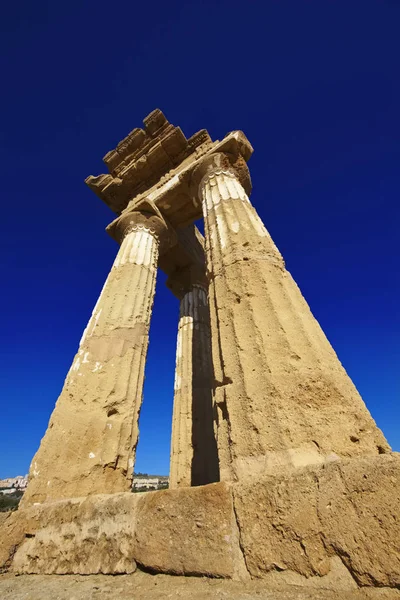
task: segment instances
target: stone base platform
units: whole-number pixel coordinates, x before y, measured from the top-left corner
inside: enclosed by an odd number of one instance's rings
[[[243,579],[262,578],[272,586],[282,583],[345,591],[361,587],[400,588],[400,455],[392,454],[362,459],[344,460],[244,482],[231,484],[220,483],[199,487],[134,494],[97,495],[22,508],[0,520],[0,565],[3,571],[19,574],[108,574],[133,573],[138,567],[147,572],[180,575],[201,575],[214,578]]]
[[[152,575],[137,570],[134,574],[116,576],[98,575],[14,575],[9,573],[0,575],[0,600],[165,600],[169,598],[184,600],[400,600],[400,591],[392,588],[362,588],[346,591],[340,590],[336,591],[319,588],[313,588],[288,584],[266,585],[264,579],[256,579],[244,581],[234,581],[230,579],[212,579],[204,577],[179,577],[162,574]]]

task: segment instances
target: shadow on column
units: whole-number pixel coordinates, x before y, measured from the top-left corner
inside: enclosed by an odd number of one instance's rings
[[[192,438],[193,456],[191,468],[191,486],[197,486],[220,481],[217,445],[214,432],[214,418],[212,386],[214,379],[211,348],[210,325],[210,318],[208,305],[198,307],[199,313],[199,319],[195,319],[192,340]]]

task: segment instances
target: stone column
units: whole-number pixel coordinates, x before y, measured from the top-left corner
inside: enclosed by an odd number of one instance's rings
[[[193,178],[202,202],[205,224],[207,261],[210,278],[210,305],[218,431],[218,450],[222,480],[239,479],[357,455],[372,455],[389,451],[389,447],[309,308],[294,280],[285,268],[283,259],[255,210],[225,155],[216,154],[204,161]]]
[[[214,431],[213,404],[212,394],[213,374],[211,354],[210,323],[206,282],[205,275],[193,269],[175,277],[175,284],[169,280],[169,284],[181,298],[177,342],[174,402],[171,445],[170,477],[169,488],[200,485],[219,481],[219,474],[217,449]]]
[[[32,462],[28,487],[23,503],[41,502],[53,499],[80,496],[97,493],[112,493],[130,490],[138,438],[138,420],[141,404],[150,319],[152,310],[160,243],[167,236],[167,227],[159,217],[148,213],[132,212],[114,221],[110,226],[111,234],[122,244],[81,340],[80,345],[51,418],[47,431]]]

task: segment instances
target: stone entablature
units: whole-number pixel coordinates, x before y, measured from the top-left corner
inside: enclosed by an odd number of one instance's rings
[[[170,178],[169,174],[172,170],[194,154],[199,155],[203,154],[213,143],[207,131],[203,129],[187,139],[180,128],[170,124],[160,110],[156,109],[144,119],[145,129],[136,128],[111,151],[106,154],[103,159],[109,170],[110,174],[88,177],[86,182],[112,210],[118,213],[125,208],[129,199],[144,193],[160,182],[164,183]]]
[[[112,210],[118,214],[126,210],[132,210],[144,200],[154,202],[171,224],[175,227],[183,227],[202,217],[201,207],[191,189],[191,176],[194,170],[201,162],[203,158],[215,153],[224,153],[240,175],[241,182],[249,194],[251,190],[251,181],[245,164],[253,152],[253,148],[242,131],[231,132],[221,141],[213,142],[207,132],[203,130],[188,140],[187,150],[177,158],[175,164],[171,161],[154,161],[154,153],[161,153],[164,136],[180,129],[175,128],[166,121],[159,127],[159,138],[153,140],[154,144],[143,143],[137,151],[138,155],[133,151],[135,140],[144,139],[139,130],[135,130],[122,142],[125,167],[109,174],[100,175],[96,177],[90,176],[85,180],[87,184]],[[105,157],[107,163],[111,154],[112,160],[119,161],[121,155],[113,151]],[[160,111],[154,111],[144,121],[156,114],[160,124],[165,118]]]

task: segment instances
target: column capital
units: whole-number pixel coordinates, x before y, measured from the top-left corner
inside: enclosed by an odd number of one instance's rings
[[[168,277],[166,284],[167,286],[180,301],[188,292],[192,291],[194,287],[201,287],[206,291],[208,288],[208,282],[205,269],[205,266],[197,265],[190,265],[192,266],[177,270]]]
[[[109,224],[106,229],[110,236],[120,244],[128,234],[134,231],[146,231],[152,235],[158,241],[161,255],[176,243],[176,235],[173,229],[162,215],[158,208],[149,201],[143,201],[136,206],[131,210],[123,213],[116,219]]]
[[[245,160],[242,155],[234,156],[227,153],[218,152],[206,156],[200,162],[193,172],[191,178],[191,185],[193,196],[201,196],[200,192],[204,184],[208,179],[222,174],[237,179],[243,187],[246,193],[250,195],[252,188],[250,174]]]

